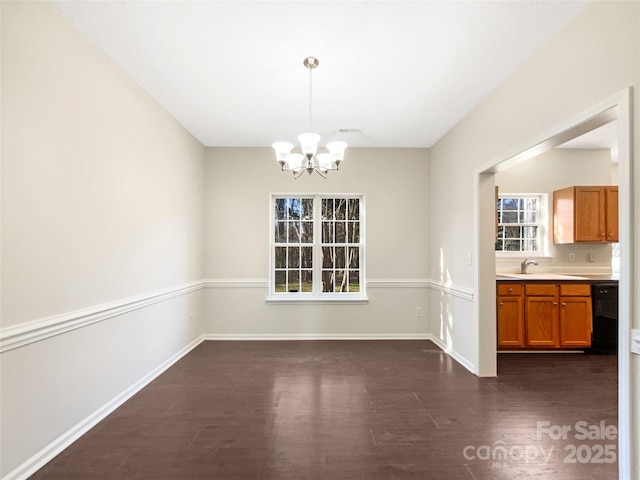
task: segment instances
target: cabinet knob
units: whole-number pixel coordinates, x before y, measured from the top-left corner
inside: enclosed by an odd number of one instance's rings
[[[498,305],[501,307],[504,305],[502,302]]]
[[[557,302],[553,302],[553,306],[557,306],[559,304]]]
[[[566,307],[567,304],[566,303],[562,303],[562,306],[565,307]]]
[[[509,293],[513,292],[513,288],[509,288],[508,291]]]

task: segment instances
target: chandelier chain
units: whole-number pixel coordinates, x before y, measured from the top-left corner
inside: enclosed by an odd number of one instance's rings
[[[310,67],[309,70],[309,120],[308,118],[309,125],[308,132],[312,132],[312,74],[313,68]]]

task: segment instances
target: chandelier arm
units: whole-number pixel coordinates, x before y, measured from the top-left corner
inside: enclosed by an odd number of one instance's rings
[[[327,172],[324,172],[317,168],[314,168],[315,172],[319,174],[322,178],[326,179],[328,175],[327,176]]]
[[[296,172],[292,170],[294,178],[294,180],[299,178],[306,170],[304,169],[300,170],[300,171],[296,173]]]

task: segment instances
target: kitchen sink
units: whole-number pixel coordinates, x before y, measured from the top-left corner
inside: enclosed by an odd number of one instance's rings
[[[516,274],[502,273],[497,275],[499,276],[527,280],[588,280],[588,278],[584,277],[568,275],[545,273],[536,273]]]

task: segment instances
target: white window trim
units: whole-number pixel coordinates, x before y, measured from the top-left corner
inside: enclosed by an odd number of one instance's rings
[[[516,193],[500,192],[498,197],[516,197],[520,198],[533,197],[539,197],[541,202],[540,209],[540,218],[538,239],[542,248],[537,252],[531,252],[495,251],[496,261],[506,261],[523,260],[527,258],[535,258],[536,260],[549,261],[553,258],[549,254],[549,246],[551,231],[549,209],[548,194],[531,192],[527,193]]]
[[[268,230],[269,240],[269,292],[266,299],[267,303],[310,304],[334,304],[338,303],[361,304],[368,303],[366,288],[366,207],[365,194],[361,193],[269,193],[269,226]],[[304,293],[274,292],[275,279],[274,254],[275,241],[274,236],[274,228],[275,220],[274,203],[276,198],[308,198],[313,196],[314,202],[314,216],[313,271],[314,293]],[[321,264],[322,253],[321,248],[321,211],[320,204],[322,198],[360,198],[359,212],[360,228],[360,292],[352,293],[322,292],[321,267],[317,270],[316,266]]]

